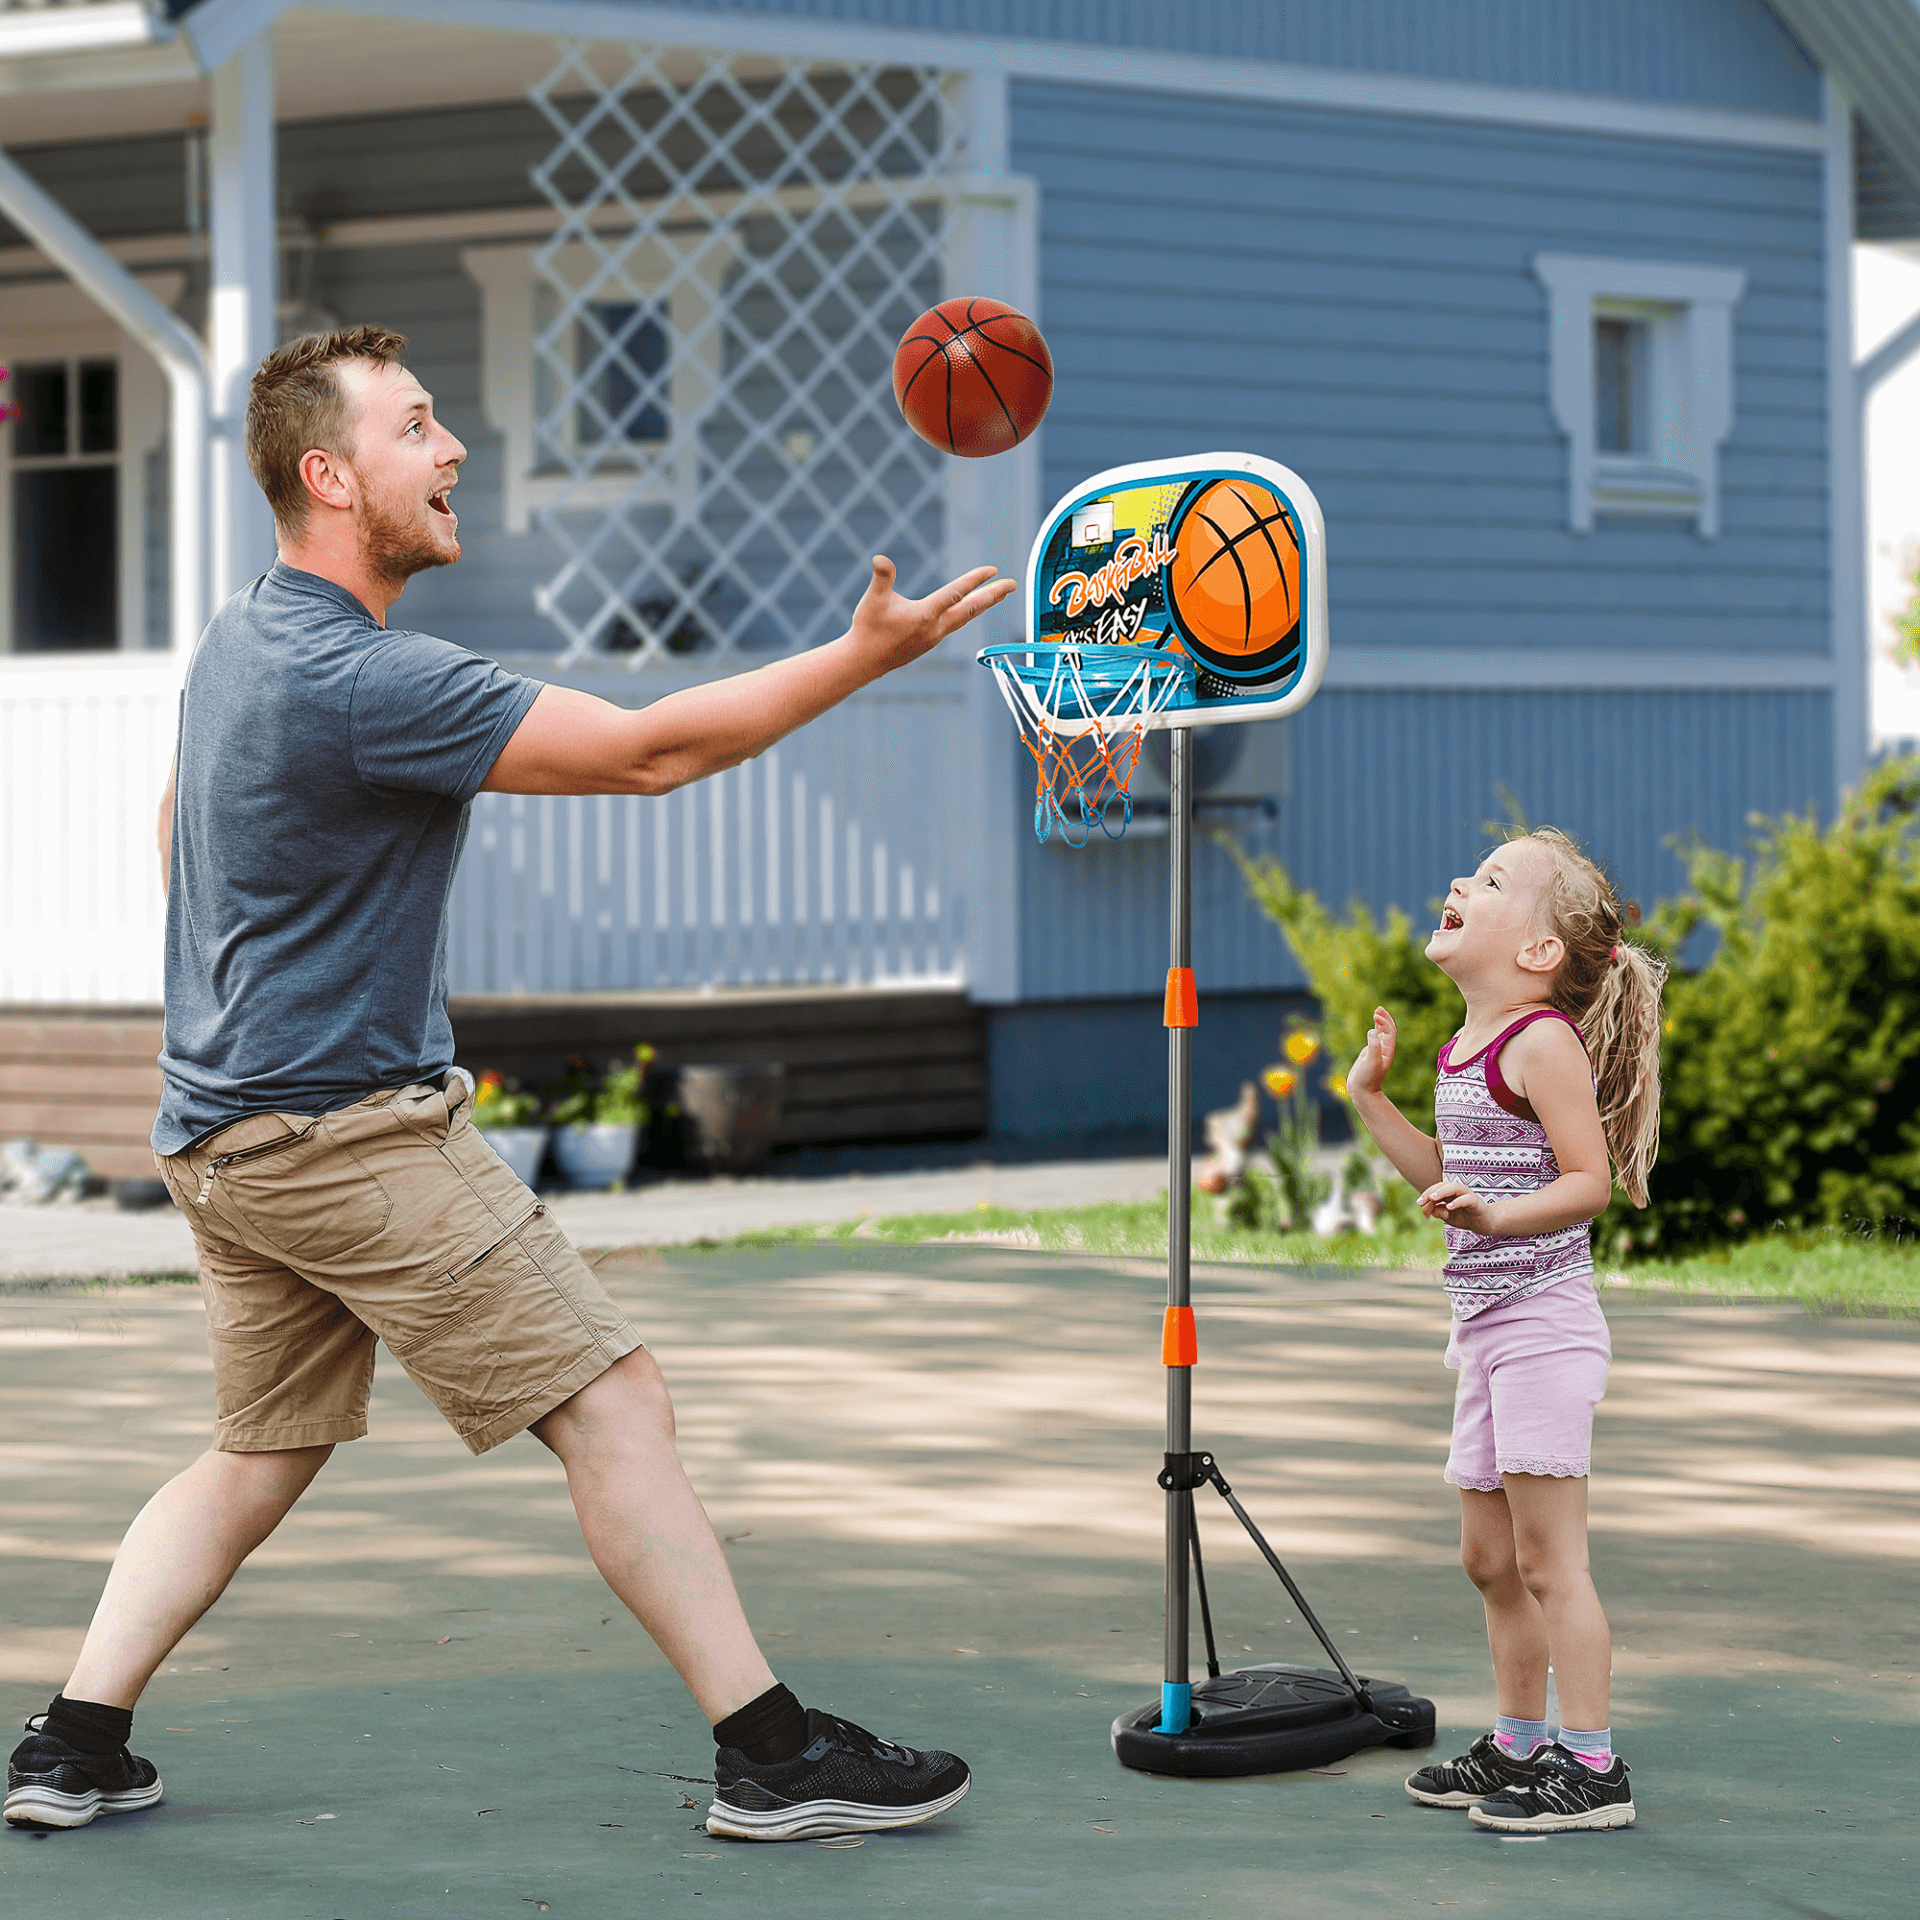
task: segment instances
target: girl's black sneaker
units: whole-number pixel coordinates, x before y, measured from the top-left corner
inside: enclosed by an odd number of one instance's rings
[[[1632,1825],[1636,1817],[1625,1761],[1616,1757],[1605,1771],[1595,1771],[1559,1743],[1549,1743],[1534,1752],[1532,1782],[1510,1786],[1470,1808],[1468,1817],[1474,1825],[1499,1831],[1544,1832],[1619,1828]]]
[[[44,1731],[45,1715],[36,1715],[25,1724],[29,1737],[17,1746],[9,1761],[4,1817],[9,1824],[28,1827],[79,1828],[103,1814],[128,1812],[151,1806],[162,1798],[162,1784],[152,1763],[123,1749],[107,1754],[83,1753]]]
[[[721,1748],[716,1755],[717,1790],[705,1825],[712,1835],[743,1840],[797,1840],[905,1827],[930,1820],[956,1803],[968,1790],[971,1775],[963,1762],[945,1752],[913,1750],[882,1739],[836,1716],[808,1709],[809,1744],[797,1757],[776,1764],[755,1763],[737,1749]]]
[[[1405,1789],[1411,1798],[1424,1806],[1467,1810],[1487,1797],[1510,1787],[1531,1783],[1533,1775],[1532,1761],[1506,1753],[1491,1731],[1477,1738],[1465,1756],[1420,1768],[1406,1778]]]

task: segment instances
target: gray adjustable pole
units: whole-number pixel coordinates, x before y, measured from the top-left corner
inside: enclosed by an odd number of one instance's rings
[[[1191,865],[1192,846],[1191,729],[1170,728],[1170,971],[1166,1010],[1169,1036],[1168,1236],[1168,1311],[1163,1346],[1168,1382],[1166,1452],[1174,1456],[1191,1451],[1191,1365],[1190,1248],[1192,1102]],[[1166,1532],[1165,1656],[1161,1733],[1184,1734],[1192,1718],[1189,1670],[1189,1547],[1192,1512],[1191,1490],[1177,1486],[1167,1491]]]

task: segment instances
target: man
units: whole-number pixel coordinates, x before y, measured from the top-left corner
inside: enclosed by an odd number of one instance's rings
[[[129,1751],[133,1709],[151,1675],[310,1484],[337,1443],[364,1435],[375,1338],[382,1338],[475,1454],[528,1430],[558,1456],[594,1563],[674,1665],[715,1728],[718,1784],[708,1828],[735,1838],[788,1839],[912,1824],[936,1816],[967,1791],[968,1769],[950,1754],[903,1749],[799,1703],[761,1658],[712,1529],[678,1462],[667,1389],[639,1339],[544,1211],[471,1127],[445,1009],[445,911],[469,804],[475,792],[659,794],[752,757],[880,675],[921,655],[1013,590],[978,567],[922,602],[901,599],[882,557],[845,637],[800,655],[633,710],[524,678],[451,644],[384,624],[409,576],[461,556],[451,496],[465,452],[400,359],[402,336],[362,326],[282,346],[254,375],[246,422],[248,461],[275,513],[279,562],[215,613],[191,663],[159,837],[169,884],[163,1098],[153,1137],[159,1167],[198,1240],[217,1394],[215,1446],[153,1497],[125,1536],[71,1679],[11,1758],[5,1816],[14,1824],[71,1827],[160,1799],[156,1769]]]

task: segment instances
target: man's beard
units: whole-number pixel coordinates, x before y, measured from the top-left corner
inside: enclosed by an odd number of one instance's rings
[[[361,527],[369,562],[381,576],[401,583],[419,572],[456,561],[462,553],[456,535],[450,552],[438,543],[431,527],[421,527],[416,517],[397,511],[386,502],[368,498],[362,506]]]

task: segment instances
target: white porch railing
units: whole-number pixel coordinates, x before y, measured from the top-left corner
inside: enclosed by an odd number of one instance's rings
[[[57,662],[11,661],[0,664],[0,1003],[158,1005],[162,996],[164,905],[156,847],[157,812],[175,742],[180,666],[172,654],[144,661],[120,653]]]
[[[966,825],[979,756],[971,732],[979,718],[964,668],[911,670],[868,690],[747,764],[659,799],[479,796],[451,912],[449,970],[454,992],[572,992],[753,984],[959,982],[965,978],[974,835]]]

